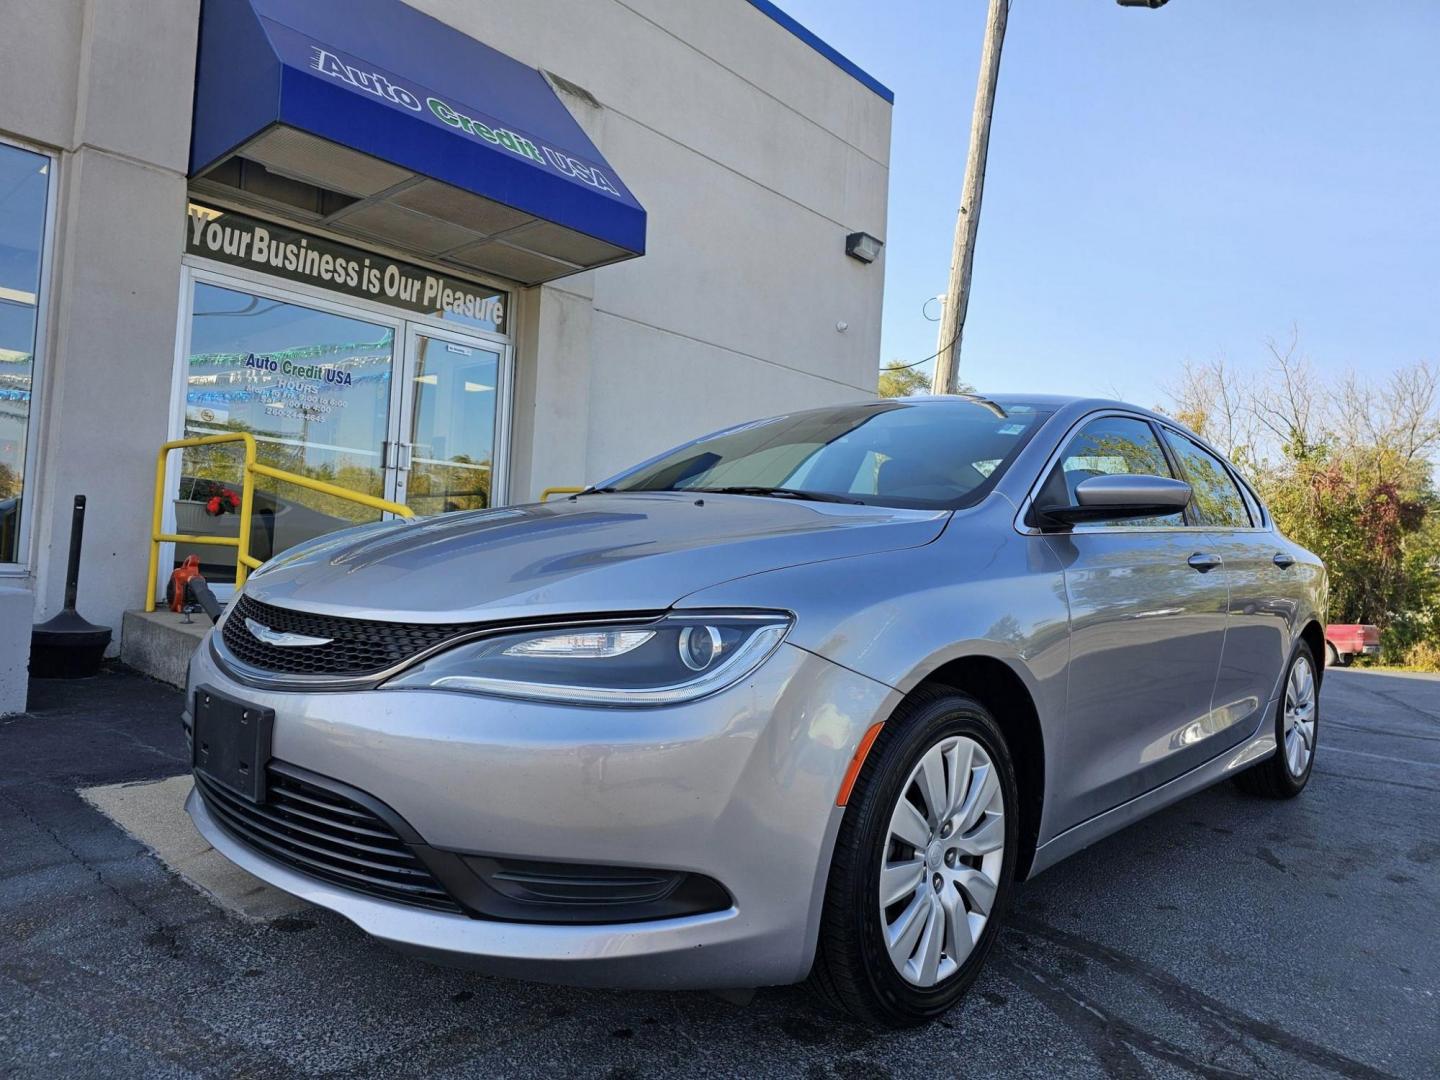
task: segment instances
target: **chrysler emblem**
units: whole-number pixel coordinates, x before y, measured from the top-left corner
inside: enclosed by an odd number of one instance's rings
[[[280,647],[311,647],[330,643],[333,639],[276,631],[252,619],[247,617],[244,621],[247,628],[254,637],[270,645]]]

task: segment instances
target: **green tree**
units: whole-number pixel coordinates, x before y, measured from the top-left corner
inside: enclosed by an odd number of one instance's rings
[[[881,397],[894,398],[907,397],[928,392],[931,385],[930,377],[916,368],[903,365],[899,360],[892,360],[881,369],[878,380],[878,391]]]
[[[878,384],[879,395],[888,398],[899,398],[929,393],[932,385],[931,376],[913,366],[908,366],[897,360],[891,360],[880,370]],[[973,392],[973,387],[963,383],[959,389],[964,393]]]
[[[1369,480],[1358,474],[1353,462],[1331,451],[1318,460],[1296,456],[1260,476],[1260,490],[1283,533],[1322,556],[1330,573],[1330,620],[1338,622],[1374,623],[1388,628],[1398,619],[1409,626],[1403,637],[1428,636],[1435,628],[1401,616],[1427,610],[1436,599],[1437,578],[1430,564],[1437,532],[1431,512],[1436,501],[1427,484]]]

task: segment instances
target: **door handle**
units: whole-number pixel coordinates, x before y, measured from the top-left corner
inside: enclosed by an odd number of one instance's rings
[[[408,471],[412,468],[413,460],[413,443],[386,440],[382,445],[384,468],[395,469],[401,471]]]
[[[1201,573],[1205,573],[1222,565],[1222,558],[1218,555],[1206,553],[1195,553],[1186,560],[1189,566]]]
[[[1291,567],[1296,561],[1293,557],[1285,553],[1281,552],[1275,554],[1273,558],[1273,563],[1282,570]]]

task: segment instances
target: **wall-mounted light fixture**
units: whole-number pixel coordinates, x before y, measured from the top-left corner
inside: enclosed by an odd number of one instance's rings
[[[883,241],[865,232],[854,232],[847,235],[845,251],[847,255],[867,264],[874,262],[883,246]]]

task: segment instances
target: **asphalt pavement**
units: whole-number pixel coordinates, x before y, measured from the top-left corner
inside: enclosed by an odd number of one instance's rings
[[[962,1007],[929,1029],[878,1035],[823,1012],[801,988],[764,989],[743,1006],[710,995],[579,991],[480,977],[395,955],[319,908],[258,925],[224,914],[76,794],[90,785],[168,777],[185,769],[177,692],[118,669],[81,683],[34,683],[32,714],[0,721],[0,1076],[70,1077],[315,1076],[411,1077],[764,1077],[1201,1076],[1437,1077],[1440,1063],[1440,679],[1332,670],[1323,689],[1319,755],[1308,791],[1287,804],[1254,799],[1226,784],[1191,798],[1085,851],[1021,887],[997,953]]]

